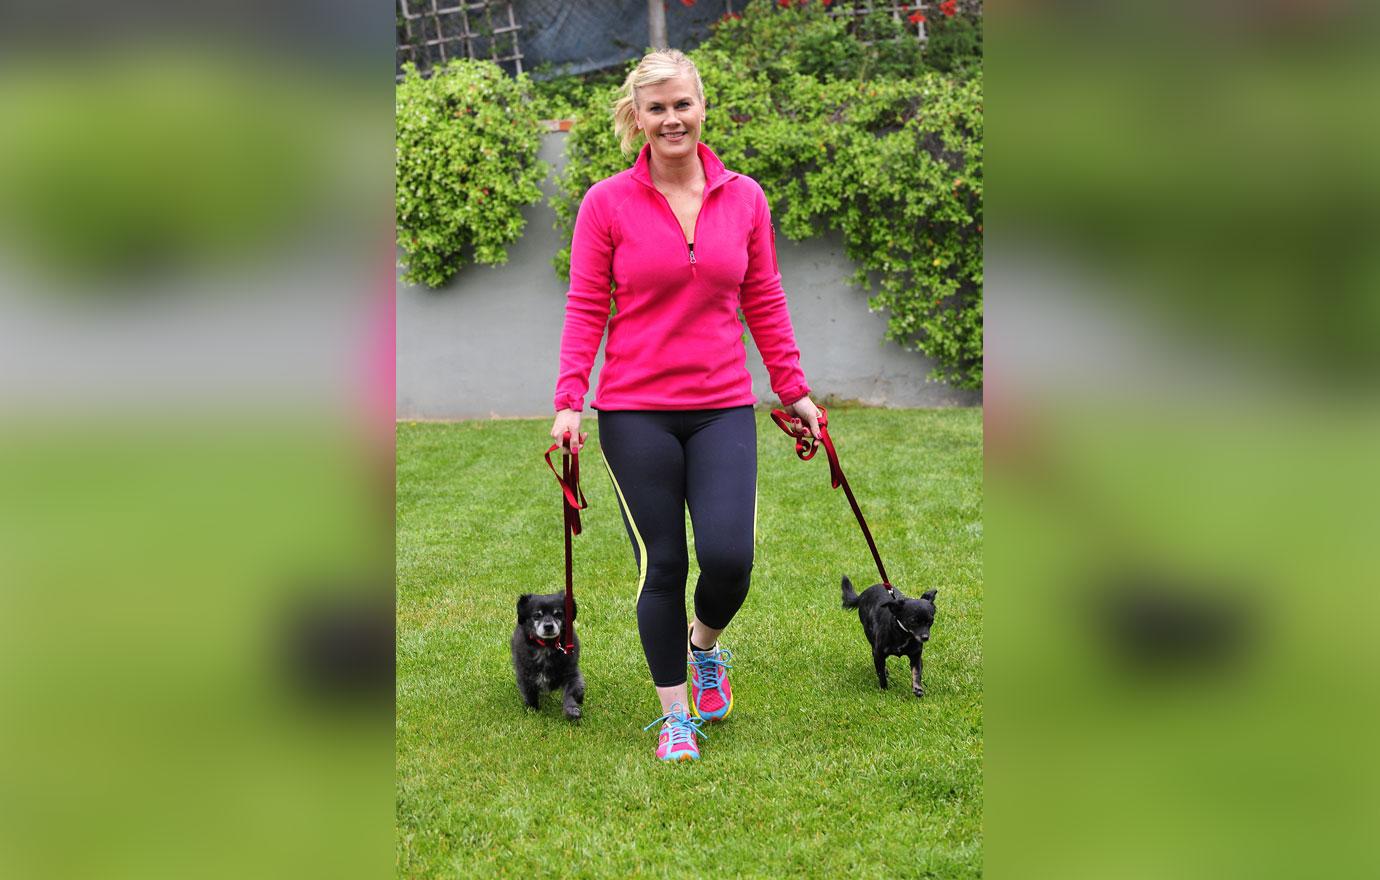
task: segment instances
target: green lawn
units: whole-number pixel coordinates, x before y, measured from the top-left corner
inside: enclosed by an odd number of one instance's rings
[[[637,636],[634,609],[636,568],[597,446],[597,424],[590,418],[590,454],[583,456],[586,533],[575,538],[575,582],[587,693],[584,718],[573,725],[562,716],[556,693],[535,714],[524,708],[515,689],[508,648],[518,594],[564,589],[559,491],[542,458],[549,420],[400,423],[397,441],[397,873],[410,877],[726,877],[975,877],[982,871],[982,413],[977,409],[902,411],[839,409],[829,414],[841,458],[895,584],[911,595],[937,587],[939,614],[926,655],[924,699],[911,695],[905,659],[891,658],[892,689],[880,692],[856,613],[840,610],[839,579],[846,572],[860,588],[877,581],[875,567],[841,490],[829,490],[825,456],[802,464],[764,412],[758,412],[759,476],[758,544],[751,593],[721,642],[735,653],[733,716],[708,730],[700,763],[663,765],[654,759],[654,735],[640,729],[660,714]]]

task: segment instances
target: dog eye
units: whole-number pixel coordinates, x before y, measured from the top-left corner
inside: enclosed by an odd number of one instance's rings
[[[558,610],[554,612],[553,616],[557,618],[561,618],[563,615],[563,611],[559,610]]]

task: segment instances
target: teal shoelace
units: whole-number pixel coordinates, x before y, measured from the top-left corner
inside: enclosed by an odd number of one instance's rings
[[[669,743],[673,746],[691,742],[691,735],[695,734],[708,737],[700,729],[702,722],[690,718],[684,710],[680,703],[676,703],[671,706],[671,711],[655,720],[644,728],[644,731],[649,730],[659,724],[668,723]]]
[[[714,652],[704,652],[692,651],[692,662],[699,675],[699,688],[703,690],[718,688],[722,669],[732,669],[731,663],[727,662],[733,658],[730,650],[724,649]]]

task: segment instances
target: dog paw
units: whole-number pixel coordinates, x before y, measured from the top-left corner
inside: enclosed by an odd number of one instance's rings
[[[916,697],[921,699],[925,694],[925,688],[917,686],[913,688],[913,692]]]
[[[565,707],[565,714],[568,719],[573,720],[579,720],[582,716],[582,710],[577,706]]]

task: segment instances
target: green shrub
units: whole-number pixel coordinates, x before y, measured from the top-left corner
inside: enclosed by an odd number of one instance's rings
[[[497,65],[487,61],[455,60],[428,79],[423,79],[412,64],[404,65],[405,78],[396,88],[396,230],[407,281],[437,287],[446,283],[468,262],[499,264],[507,262],[507,246],[518,239],[526,225],[520,209],[541,200],[538,184],[549,170],[537,157],[541,135],[539,121],[528,103],[530,85],[524,75],[512,80]]]
[[[926,25],[927,40],[924,49],[924,59],[926,64],[934,69],[959,75],[970,75],[980,70],[982,51],[982,19],[980,15],[961,12],[953,16],[932,15]]]
[[[831,16],[819,2],[784,9],[767,2],[750,4],[740,17],[723,19],[715,25],[714,36],[700,47],[732,48],[740,68],[764,74],[770,82],[782,82],[800,73],[821,80],[858,79],[912,75],[924,66],[923,51],[912,30],[888,11],[876,11],[858,19],[856,36],[848,32],[852,16]]]
[[[618,85],[627,73],[621,69],[615,68],[610,70],[596,71],[587,74],[565,75],[541,79],[535,78],[547,72],[541,69],[535,71],[532,83],[533,111],[540,119],[572,119],[589,100],[592,93],[598,90]]]
[[[887,338],[926,354],[937,363],[930,376],[967,389],[982,384],[982,80],[980,71],[963,81],[914,66],[911,49],[862,44],[816,4],[784,11],[759,1],[747,7],[742,18],[722,21],[713,37],[692,53],[705,84],[708,114],[702,137],[731,168],[756,178],[767,194],[779,232],[798,241],[835,230],[843,235],[848,256],[859,265],[853,282],[873,290],[870,306],[889,311]],[[552,262],[568,278],[569,240],[580,199],[591,184],[628,166],[613,137],[609,110],[615,91],[611,87],[590,97],[566,144],[568,162],[552,204],[568,244]]]
[[[556,226],[564,235],[565,244],[551,260],[559,277],[569,280],[570,243],[579,206],[589,185],[629,167],[629,159],[622,154],[611,122],[613,105],[618,91],[617,85],[609,85],[590,93],[584,106],[578,109],[574,116],[575,121],[565,145],[566,167],[556,179],[557,193],[551,198],[551,206],[556,216]]]

